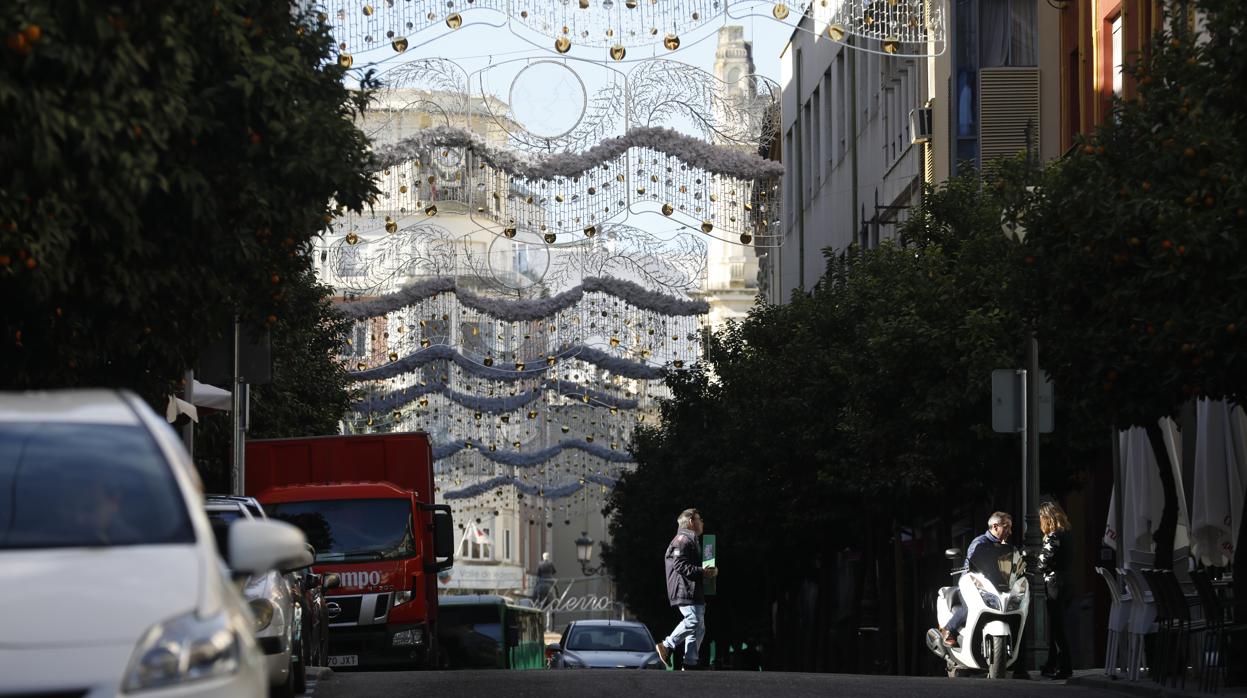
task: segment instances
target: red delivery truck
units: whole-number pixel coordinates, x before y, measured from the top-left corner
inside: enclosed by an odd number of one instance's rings
[[[329,667],[400,666],[434,668],[440,665],[440,651],[437,645],[437,573],[453,564],[454,533],[450,506],[434,503],[433,461],[428,435],[420,432],[257,440],[246,443],[246,494],[257,497],[270,517],[287,521],[301,528],[316,551],[314,572],[337,574],[340,584],[326,593],[329,623]]]

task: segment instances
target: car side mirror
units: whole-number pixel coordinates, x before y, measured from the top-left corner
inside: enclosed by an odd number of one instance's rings
[[[261,574],[273,569],[286,571],[311,564],[310,557],[305,548],[306,538],[301,530],[285,522],[270,520],[251,520],[241,519],[231,524],[228,538],[229,566],[236,574],[249,575]]]
[[[323,578],[322,583],[323,589],[332,589],[340,586],[340,578],[338,574],[334,573],[328,573]]]
[[[962,549],[954,547],[946,549],[944,555],[946,559],[950,560],[955,560],[959,559],[962,555]]]

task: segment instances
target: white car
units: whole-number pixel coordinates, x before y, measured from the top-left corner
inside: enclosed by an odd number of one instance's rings
[[[296,659],[296,634],[300,626],[296,605],[291,591],[290,580],[278,570],[269,570],[263,573],[248,576],[241,591],[256,619],[255,632],[257,643],[265,657],[269,682],[278,697],[283,698],[303,692],[305,685],[304,677],[300,674],[303,670]],[[210,495],[206,498],[205,509],[217,538],[219,550],[227,536],[226,532],[234,522],[242,520],[268,520],[255,498]]]
[[[254,618],[221,564],[203,504],[199,479],[175,433],[134,394],[98,390],[37,393],[0,393],[0,590],[0,694],[60,694],[100,698],[110,695],[264,697],[268,684],[264,661],[252,633]],[[306,565],[305,537],[296,528],[274,521],[241,521],[232,526],[228,553],[232,569],[253,572]]]

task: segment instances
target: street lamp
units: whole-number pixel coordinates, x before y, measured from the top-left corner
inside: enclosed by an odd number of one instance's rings
[[[593,539],[589,537],[587,531],[582,531],[581,535],[575,542],[577,553],[577,557],[582,569],[582,573],[586,576],[591,576],[596,575],[604,569],[605,565],[600,565],[596,567],[589,567],[593,554],[593,547],[594,543]]]

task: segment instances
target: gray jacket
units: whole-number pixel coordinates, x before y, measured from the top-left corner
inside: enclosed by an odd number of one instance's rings
[[[696,533],[688,529],[681,528],[668,545],[665,554],[665,566],[668,595],[670,606],[678,606],[704,604],[702,553]]]

